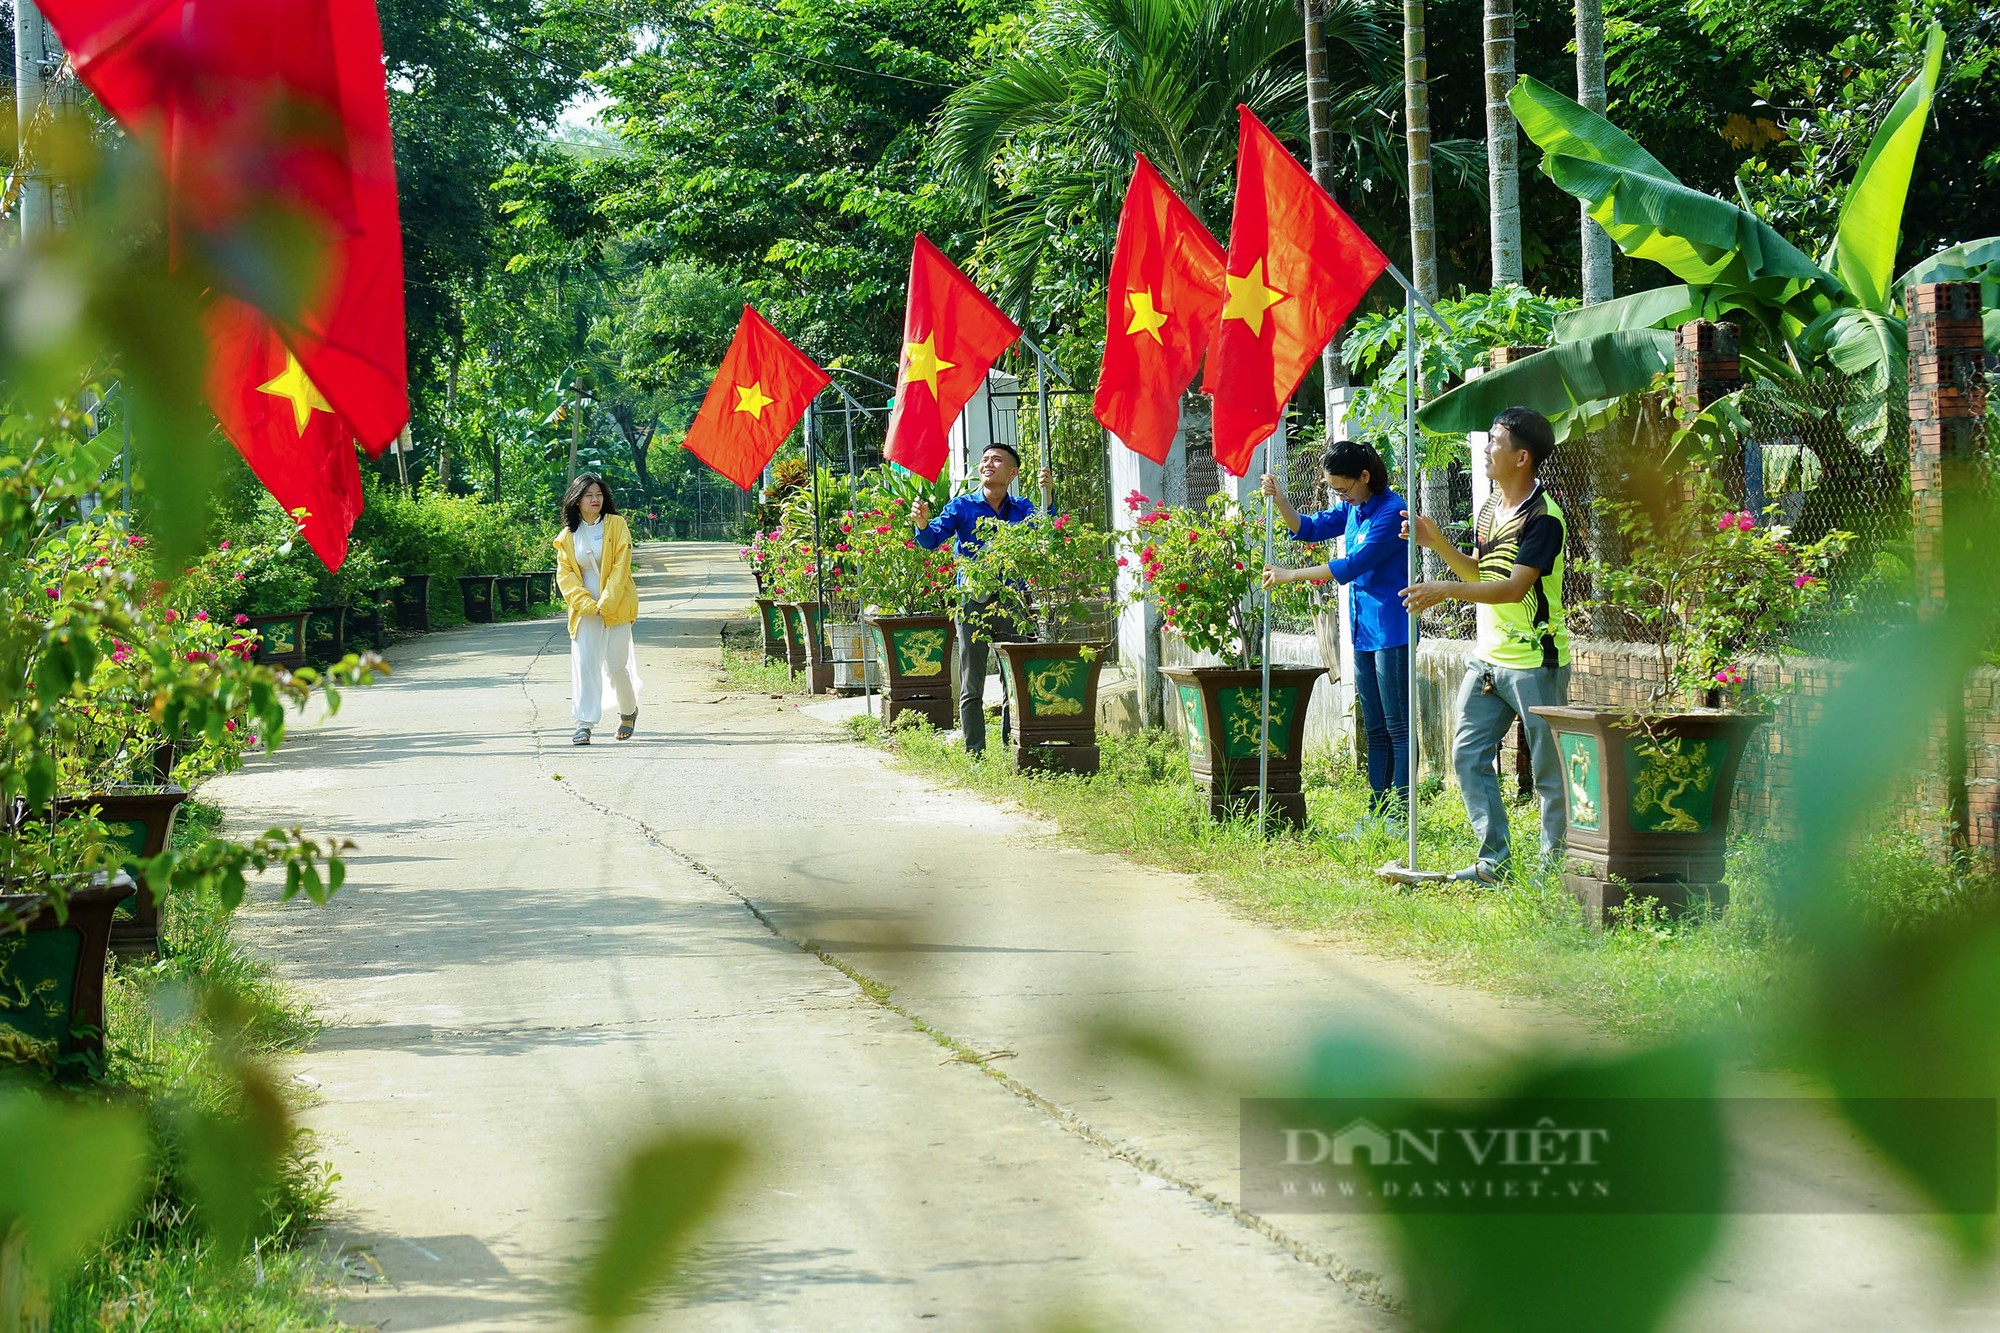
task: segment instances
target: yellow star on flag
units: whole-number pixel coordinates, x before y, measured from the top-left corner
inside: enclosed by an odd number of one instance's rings
[[[331,405],[311,382],[297,358],[287,349],[285,366],[279,375],[256,387],[257,391],[290,400],[297,433],[303,437],[314,411],[333,412]]]
[[[748,386],[735,386],[738,399],[735,411],[749,413],[754,419],[761,420],[762,410],[776,400],[764,394],[761,388],[761,382],[754,382]]]
[[[954,368],[955,364],[941,359],[934,348],[935,334],[927,336],[920,342],[905,344],[905,354],[907,359],[906,378],[908,382],[923,381],[928,385],[934,398],[938,395],[938,375],[944,370]]]
[[[1164,343],[1159,331],[1172,313],[1156,309],[1153,296],[1149,289],[1127,293],[1132,313],[1131,322],[1126,332],[1130,334],[1144,333],[1151,335],[1156,343]]]
[[[1260,258],[1254,262],[1246,275],[1225,274],[1227,296],[1222,319],[1242,319],[1248,324],[1253,334],[1261,336],[1265,311],[1287,298],[1287,294],[1266,286],[1264,279],[1264,260]]]

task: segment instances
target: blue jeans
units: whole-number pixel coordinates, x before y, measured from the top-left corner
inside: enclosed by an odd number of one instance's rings
[[[1480,841],[1478,860],[1495,871],[1506,865],[1510,852],[1508,819],[1496,765],[1501,742],[1518,717],[1525,727],[1534,783],[1541,806],[1541,853],[1551,861],[1561,856],[1567,841],[1566,792],[1554,735],[1546,722],[1528,710],[1538,706],[1567,704],[1570,668],[1510,669],[1475,660],[1469,664],[1459,698],[1459,718],[1454,744],[1454,768],[1474,832]]]
[[[1356,686],[1366,740],[1372,814],[1389,813],[1400,800],[1402,809],[1409,809],[1410,791],[1408,720],[1409,647],[1405,645],[1385,649],[1355,651]]]

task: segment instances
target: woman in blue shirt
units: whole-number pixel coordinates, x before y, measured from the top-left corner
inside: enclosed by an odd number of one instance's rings
[[[1346,553],[1324,564],[1295,569],[1267,568],[1262,575],[1263,586],[1331,579],[1349,586],[1356,683],[1367,742],[1369,779],[1374,813],[1388,814],[1410,800],[1407,706],[1410,658],[1408,615],[1400,596],[1407,583],[1408,546],[1401,532],[1407,508],[1403,499],[1387,486],[1387,468],[1376,449],[1362,442],[1338,441],[1321,459],[1329,491],[1339,502],[1331,509],[1302,516],[1290,503],[1272,474],[1264,474],[1262,484],[1298,541],[1324,541],[1344,535]]]

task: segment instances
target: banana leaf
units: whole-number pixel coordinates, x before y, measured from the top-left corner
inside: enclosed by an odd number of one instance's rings
[[[1579,341],[1563,343],[1479,376],[1445,393],[1419,411],[1416,419],[1425,429],[1442,434],[1485,431],[1502,410],[1519,404],[1548,415],[1562,439],[1571,423],[1607,401],[1647,389],[1673,365],[1674,334],[1662,329],[1617,330]]]
[[[1802,342],[1816,353],[1824,353],[1834,366],[1854,381],[1857,396],[1841,416],[1856,444],[1868,453],[1881,449],[1902,409],[1895,401],[1906,378],[1908,331],[1903,319],[1862,306],[1842,306],[1820,317],[1802,334]]]
[[[1523,75],[1508,98],[1521,127],[1544,151],[1542,171],[1580,201],[1626,255],[1659,263],[1685,284],[1750,296],[1769,306],[1786,307],[1809,297],[1808,303],[1792,310],[1796,318],[1809,319],[1843,292],[1841,283],[1754,214],[1734,204],[1689,187],[1609,121],[1535,79]]]
[[[1911,178],[1940,73],[1944,42],[1942,27],[1933,22],[1928,36],[1924,60],[1918,75],[1902,93],[1885,118],[1855,174],[1840,215],[1835,242],[1834,266],[1852,298],[1865,309],[1885,314],[1891,309],[1895,255]]]
[[[1619,330],[1675,326],[1700,315],[1703,305],[1702,294],[1686,284],[1674,284],[1631,294],[1562,313],[1555,321],[1554,335],[1557,342],[1572,342]]]
[[[1915,265],[1897,280],[1896,287],[1901,288],[1930,283],[1953,281],[1978,281],[1989,285],[2000,278],[2000,235],[1960,243],[1930,256]]]

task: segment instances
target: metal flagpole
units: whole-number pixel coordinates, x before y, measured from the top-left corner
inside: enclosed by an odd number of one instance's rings
[[[825,615],[825,577],[821,525],[821,510],[815,430],[816,423],[813,405],[809,402],[806,409],[804,421],[804,444],[811,477],[811,493],[813,512],[813,534],[815,569],[816,598],[821,616]],[[808,616],[807,631],[810,635],[813,631]]]
[[[1270,746],[1271,666],[1272,624],[1270,588],[1262,587],[1261,705],[1259,747],[1259,836],[1268,836],[1268,777]],[[1265,498],[1264,568],[1270,568],[1273,557],[1273,498],[1267,494]],[[1277,474],[1272,466],[1274,449],[1283,426],[1282,416],[1278,428],[1265,443],[1263,472]],[[1260,573],[1260,588],[1263,581]]]
[[[1407,839],[1407,868],[1417,869],[1418,841],[1417,779],[1420,729],[1418,725],[1418,653],[1419,613],[1413,609],[1408,611],[1409,664],[1406,699],[1408,796],[1406,803]],[[1416,310],[1420,294],[1406,284],[1405,321],[1405,363],[1406,393],[1404,435],[1404,481],[1407,498],[1416,496],[1416,434],[1415,419],[1420,359],[1416,348]],[[1415,520],[1412,516],[1410,538],[1406,544],[1408,582],[1412,586],[1421,581],[1420,547],[1415,538]],[[1414,514],[1406,498],[1406,511]]]
[[[871,654],[865,607],[860,601],[857,591],[856,627],[861,649],[861,662],[864,691],[864,714],[870,716],[874,715]],[[856,494],[856,476],[852,418],[854,403],[852,398],[842,393],[842,403],[847,455],[847,467],[850,486],[850,508],[854,506]]]

